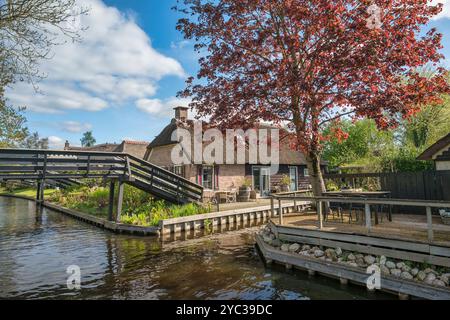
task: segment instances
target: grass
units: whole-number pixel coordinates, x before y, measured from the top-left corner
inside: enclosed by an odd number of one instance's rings
[[[211,207],[205,207],[192,203],[184,205],[174,205],[161,200],[155,200],[149,194],[125,184],[124,193],[123,210],[121,218],[122,223],[141,226],[154,226],[158,225],[160,220],[171,218],[187,216],[211,212]],[[109,188],[94,185],[92,186],[84,186],[67,189],[46,189],[44,193],[46,200],[64,207],[72,209],[98,217],[107,218],[109,205]],[[7,188],[0,188],[0,193],[7,193],[11,194],[31,197],[35,197],[37,191],[32,188],[18,188],[8,192]]]
[[[5,188],[0,187],[0,194],[10,194],[35,198],[36,196],[36,190],[32,188],[22,188],[16,189],[10,192]],[[53,193],[57,191],[56,189],[45,189],[44,192],[44,197],[46,198],[50,197]]]

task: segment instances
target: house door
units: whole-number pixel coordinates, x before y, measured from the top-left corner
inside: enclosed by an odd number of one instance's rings
[[[260,177],[261,183],[261,196],[268,196],[270,193],[270,168],[261,168],[261,173]]]
[[[260,193],[261,196],[268,196],[270,192],[270,168],[260,167],[254,167],[253,170],[253,186],[255,191]]]
[[[290,191],[297,191],[298,182],[298,178],[297,167],[289,167],[290,186]]]

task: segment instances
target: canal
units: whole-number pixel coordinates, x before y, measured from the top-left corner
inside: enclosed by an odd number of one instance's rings
[[[112,234],[45,208],[40,213],[33,202],[20,199],[0,197],[0,298],[37,299],[242,299],[378,299],[391,297],[378,293],[371,293],[363,288],[354,286],[341,286],[338,281],[321,277],[310,278],[305,272],[286,273],[281,267],[266,268],[255,251],[253,237],[256,228],[220,234],[186,241],[163,243],[153,238]],[[66,283],[69,276],[66,272],[69,265],[78,265],[81,271],[81,290],[69,290]]]

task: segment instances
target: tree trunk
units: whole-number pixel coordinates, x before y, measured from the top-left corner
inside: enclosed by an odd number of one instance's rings
[[[309,173],[311,183],[314,196],[321,196],[326,190],[324,182],[320,165],[320,157],[316,151],[310,151],[306,157],[307,162],[307,166]]]

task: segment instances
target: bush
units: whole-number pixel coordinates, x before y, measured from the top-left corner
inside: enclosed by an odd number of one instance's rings
[[[89,192],[87,195],[88,201],[94,205],[92,206],[96,206],[99,208],[103,208],[109,205],[109,192],[110,191],[105,188],[101,187],[102,188],[94,188],[94,190]]]
[[[211,211],[211,207],[205,207],[192,203],[184,205],[173,205],[161,200],[154,200],[151,195],[133,187],[126,185],[124,189],[124,199],[123,214],[121,218],[122,223],[144,226],[157,226],[160,220],[170,218],[187,216],[209,212]],[[109,189],[104,187],[94,187],[84,186],[63,190],[55,191],[50,197],[50,201],[57,203],[65,207],[97,215],[106,215],[106,209],[109,204]]]

